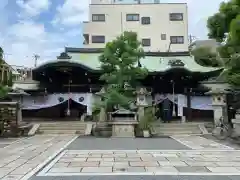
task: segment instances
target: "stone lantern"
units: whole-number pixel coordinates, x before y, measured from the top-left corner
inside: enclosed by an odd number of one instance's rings
[[[104,107],[101,107],[100,111],[99,120],[101,122],[105,122],[106,120],[106,111]],[[101,92],[97,92],[96,95],[100,96],[102,102],[104,98],[106,92],[104,87],[99,91]]]
[[[147,100],[147,98],[151,93],[152,92],[148,92],[146,88],[140,87],[142,88],[138,88],[136,92],[137,96],[137,100],[136,104],[138,108],[138,116],[140,120],[144,115],[144,108],[148,106],[149,104]]]
[[[220,118],[224,117],[223,118],[225,122],[226,121],[228,120],[227,103],[227,95],[229,92],[224,89],[217,88],[213,88],[213,89],[205,94],[211,94],[212,103],[214,114],[214,124],[219,124],[220,122]]]
[[[20,89],[17,89],[13,90],[14,91],[8,93],[8,95],[9,97],[14,99],[19,104],[17,110],[17,119],[18,123],[21,123],[22,121],[22,113],[23,101],[23,97],[28,96],[29,96],[31,95],[27,93]]]

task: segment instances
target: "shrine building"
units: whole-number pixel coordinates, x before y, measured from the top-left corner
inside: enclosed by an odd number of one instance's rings
[[[32,72],[33,81],[28,84],[14,84],[15,88],[20,88],[31,95],[22,97],[23,118],[58,119],[66,119],[79,120],[83,114],[91,117],[94,104],[99,97],[97,94],[104,85],[99,79],[101,74],[100,65],[98,58],[104,49],[96,49],[76,48],[66,47],[64,52],[54,60],[38,66]],[[213,111],[211,97],[204,94],[209,90],[200,83],[206,81],[214,77],[218,76],[222,69],[220,68],[204,67],[197,64],[192,56],[187,52],[146,52],[146,57],[139,60],[140,66],[147,68],[149,72],[147,77],[141,82],[143,87],[146,87],[150,93],[147,99],[148,105],[161,108],[161,103],[164,98],[168,98],[175,105],[172,107],[173,115],[173,120],[177,121],[184,118],[188,121],[209,120],[213,120]],[[70,114],[66,116],[66,110],[70,110]]]

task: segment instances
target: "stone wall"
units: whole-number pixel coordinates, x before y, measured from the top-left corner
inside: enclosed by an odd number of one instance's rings
[[[17,117],[18,103],[14,102],[0,102],[0,135],[3,136],[12,136],[17,134],[18,124]]]

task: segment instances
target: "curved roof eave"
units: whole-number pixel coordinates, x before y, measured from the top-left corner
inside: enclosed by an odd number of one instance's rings
[[[153,71],[149,70],[149,73],[153,74],[162,73],[166,73],[172,71],[174,69],[185,70],[186,72],[193,73],[212,73],[216,72],[221,71],[223,70],[222,66],[221,68],[212,68],[212,67],[207,70],[209,71],[194,71],[189,69],[185,67],[168,67],[170,68],[166,68],[165,70],[154,71],[156,70]]]
[[[59,63],[59,65],[64,64],[68,64],[70,66],[81,67],[81,68],[91,72],[97,72],[100,70],[98,69],[94,69],[85,65],[84,65],[81,63],[77,61],[69,60],[53,60],[55,61],[50,61],[49,63],[49,61],[40,65],[39,66],[34,68],[33,71],[38,71],[45,68],[53,66],[54,67],[56,67]]]

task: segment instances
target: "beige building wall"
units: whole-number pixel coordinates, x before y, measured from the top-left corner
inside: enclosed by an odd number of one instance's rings
[[[138,33],[139,40],[142,41],[142,39],[150,39],[150,46],[143,47],[145,51],[159,52],[164,52],[168,51],[170,42],[170,36],[181,36],[183,37],[175,37],[174,40],[178,39],[180,42],[182,38],[184,42],[176,43],[171,43],[170,50],[171,52],[175,52],[188,51],[188,27],[187,8],[187,4],[181,3],[175,3],[171,4],[167,3],[137,4],[116,4],[112,3],[112,0],[102,0],[102,4],[99,4],[101,0],[93,0],[89,7],[89,22],[84,22],[83,34],[84,34],[86,40],[84,44],[84,48],[103,48],[106,42],[111,41],[125,31],[133,31]],[[92,36],[105,36],[105,43],[92,43]],[[184,18],[181,20],[170,20],[170,13],[179,13]],[[129,17],[129,14],[138,14],[140,20],[136,21],[127,21],[127,14]],[[105,21],[93,22],[92,20],[94,15],[100,15],[105,15]],[[150,17],[150,24],[142,24],[142,17]]]

